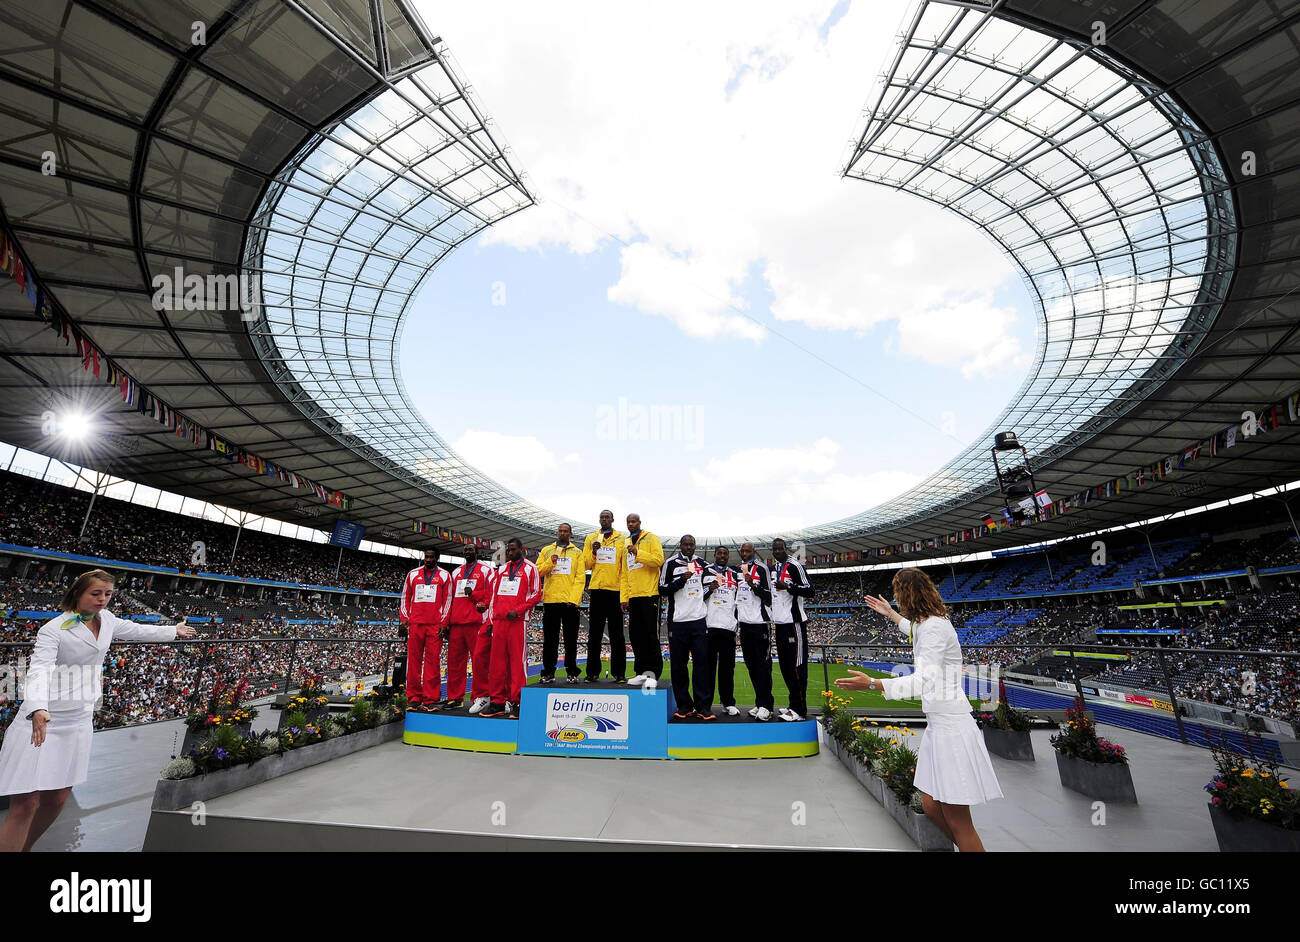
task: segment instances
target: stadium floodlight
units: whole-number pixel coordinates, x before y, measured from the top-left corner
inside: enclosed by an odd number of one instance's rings
[[[60,419],[58,428],[64,437],[73,441],[82,441],[89,437],[93,428],[89,416],[81,412],[70,412],[64,414]]]

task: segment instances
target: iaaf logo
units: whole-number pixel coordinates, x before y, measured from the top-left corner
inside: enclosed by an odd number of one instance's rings
[[[151,917],[151,879],[81,879],[78,872],[73,871],[68,879],[58,879],[51,882],[50,910],[54,913],[131,913],[134,922],[148,922]]]
[[[583,741],[588,738],[588,733],[583,730],[587,729],[601,733],[616,732],[615,736],[608,738],[627,738],[617,735],[617,731],[623,724],[605,717],[599,717],[588,715],[580,725],[583,728],[558,726],[548,731],[547,736],[555,741],[574,743]]]
[[[628,736],[627,718],[628,714],[628,694],[592,694],[575,697],[563,694],[547,694],[547,736],[557,743],[576,743],[588,740],[626,740]]]

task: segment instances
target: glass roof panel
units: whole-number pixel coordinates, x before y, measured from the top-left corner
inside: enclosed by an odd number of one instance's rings
[[[417,75],[392,85],[320,136],[268,192],[260,212],[269,231],[264,243],[249,240],[244,267],[262,273],[263,319],[249,325],[256,347],[264,358],[283,359],[296,385],[337,420],[347,419],[358,441],[390,461],[415,483],[443,487],[452,501],[517,524],[553,530],[560,519],[524,501],[464,463],[410,405],[397,378],[393,347],[401,317],[424,276],[448,251],[486,226],[489,219],[470,204],[495,191],[492,213],[517,211],[533,202],[514,170],[504,161],[460,83],[440,59]]]
[[[1212,259],[1233,255],[1235,216],[1230,199],[1206,200],[1204,193],[1225,187],[1225,176],[1176,102],[1093,47],[1051,37],[966,6],[920,0],[905,27],[912,39],[898,66],[884,76],[885,89],[864,127],[845,175],[935,198],[985,228],[1018,262],[1034,296],[1043,299],[1040,359],[1010,406],[971,446],[909,493],[854,517],[803,530],[801,538],[831,540],[870,535],[875,529],[905,525],[989,492],[994,478],[988,443],[995,431],[1014,429],[1038,462],[1055,457],[1073,432],[1100,419],[1119,416],[1137,400],[1125,393],[1138,380],[1148,384],[1168,376],[1197,345],[1227,285],[1212,276]],[[1179,356],[1166,355],[1180,331],[1193,339]],[[915,131],[927,126],[949,135],[946,141]],[[952,116],[984,111],[968,123]]]

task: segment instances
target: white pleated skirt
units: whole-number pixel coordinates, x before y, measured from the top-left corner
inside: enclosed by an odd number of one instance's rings
[[[976,805],[1003,797],[982,734],[969,713],[926,713],[927,725],[919,751],[914,779],[917,788],[941,803],[958,805]]]
[[[14,795],[75,786],[87,780],[93,727],[93,707],[84,710],[52,712],[44,742],[38,747],[31,744],[32,722],[22,717],[16,717],[6,731],[0,754],[0,795]]]

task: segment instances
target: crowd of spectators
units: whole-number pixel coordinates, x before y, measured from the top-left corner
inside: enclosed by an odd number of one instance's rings
[[[1251,593],[1235,597],[1225,608],[1207,607],[1200,622],[1188,617],[1178,618],[1166,614],[1150,616],[1152,627],[1181,627],[1184,631],[1162,645],[1168,652],[1163,655],[1151,652],[1134,652],[1127,663],[1095,674],[1093,681],[1116,686],[1164,688],[1166,669],[1178,697],[1213,703],[1240,711],[1290,720],[1300,714],[1300,658],[1270,657],[1267,653],[1300,651],[1300,592],[1288,587],[1268,593]],[[1196,653],[1188,648],[1218,651],[1251,650],[1262,654]],[[1153,647],[1152,638],[1138,636],[1129,646]]]
[[[341,565],[339,548],[266,533],[101,496],[91,509],[89,493],[9,472],[0,472],[0,542],[179,569],[182,573],[202,571],[252,578],[353,589],[395,589],[415,563],[410,558],[349,550],[343,552]],[[195,562],[194,543],[203,543],[202,565]]]
[[[150,721],[183,714],[219,677],[232,684],[247,679],[257,694],[281,690],[305,674],[380,673],[398,647],[395,599],[226,583],[202,579],[128,575],[120,584],[112,608],[121,615],[156,615],[167,622],[186,617],[204,619],[199,644],[123,645],[108,660],[100,725]],[[1122,611],[1084,596],[954,603],[950,607],[952,621],[965,640],[968,661],[997,663],[1044,675],[1068,667],[1041,647],[1088,640],[1103,623],[1178,629],[1181,633],[1166,641],[1177,695],[1285,718],[1300,710],[1296,660],[1265,655],[1193,654],[1188,647],[1294,652],[1300,639],[1300,594],[1288,577],[1267,594],[1244,594],[1225,609]],[[337,548],[246,530],[238,532],[233,526],[99,497],[81,533],[89,500],[87,493],[0,471],[0,541],[133,562],[288,582],[396,591],[412,559],[345,550],[339,571]],[[898,662],[910,660],[910,648],[891,625],[861,604],[865,595],[891,596],[892,570],[813,574],[809,645],[862,645],[848,656]],[[1215,542],[1206,538],[1166,576],[1300,564],[1300,542],[1288,531],[1273,530],[1256,537]],[[11,614],[19,610],[53,611],[67,584],[56,563],[36,563],[0,576],[0,640],[30,642],[40,621]],[[1022,558],[1010,557],[961,567],[929,567],[939,585],[991,586],[1005,567],[1027,565]],[[1099,682],[1147,687],[1163,677],[1157,655],[1137,653],[1130,661],[1094,675]],[[1187,582],[1168,590],[1182,599],[1224,595],[1221,586]],[[528,641],[541,646],[540,609],[529,619]],[[299,640],[318,636],[374,640],[385,644]],[[201,567],[195,563],[193,543],[203,542],[206,559]],[[581,656],[586,654],[585,614],[578,643]],[[1133,640],[1134,646],[1151,646],[1150,637]],[[968,620],[982,627],[964,634]],[[980,646],[980,641],[1000,644],[1000,650]]]

